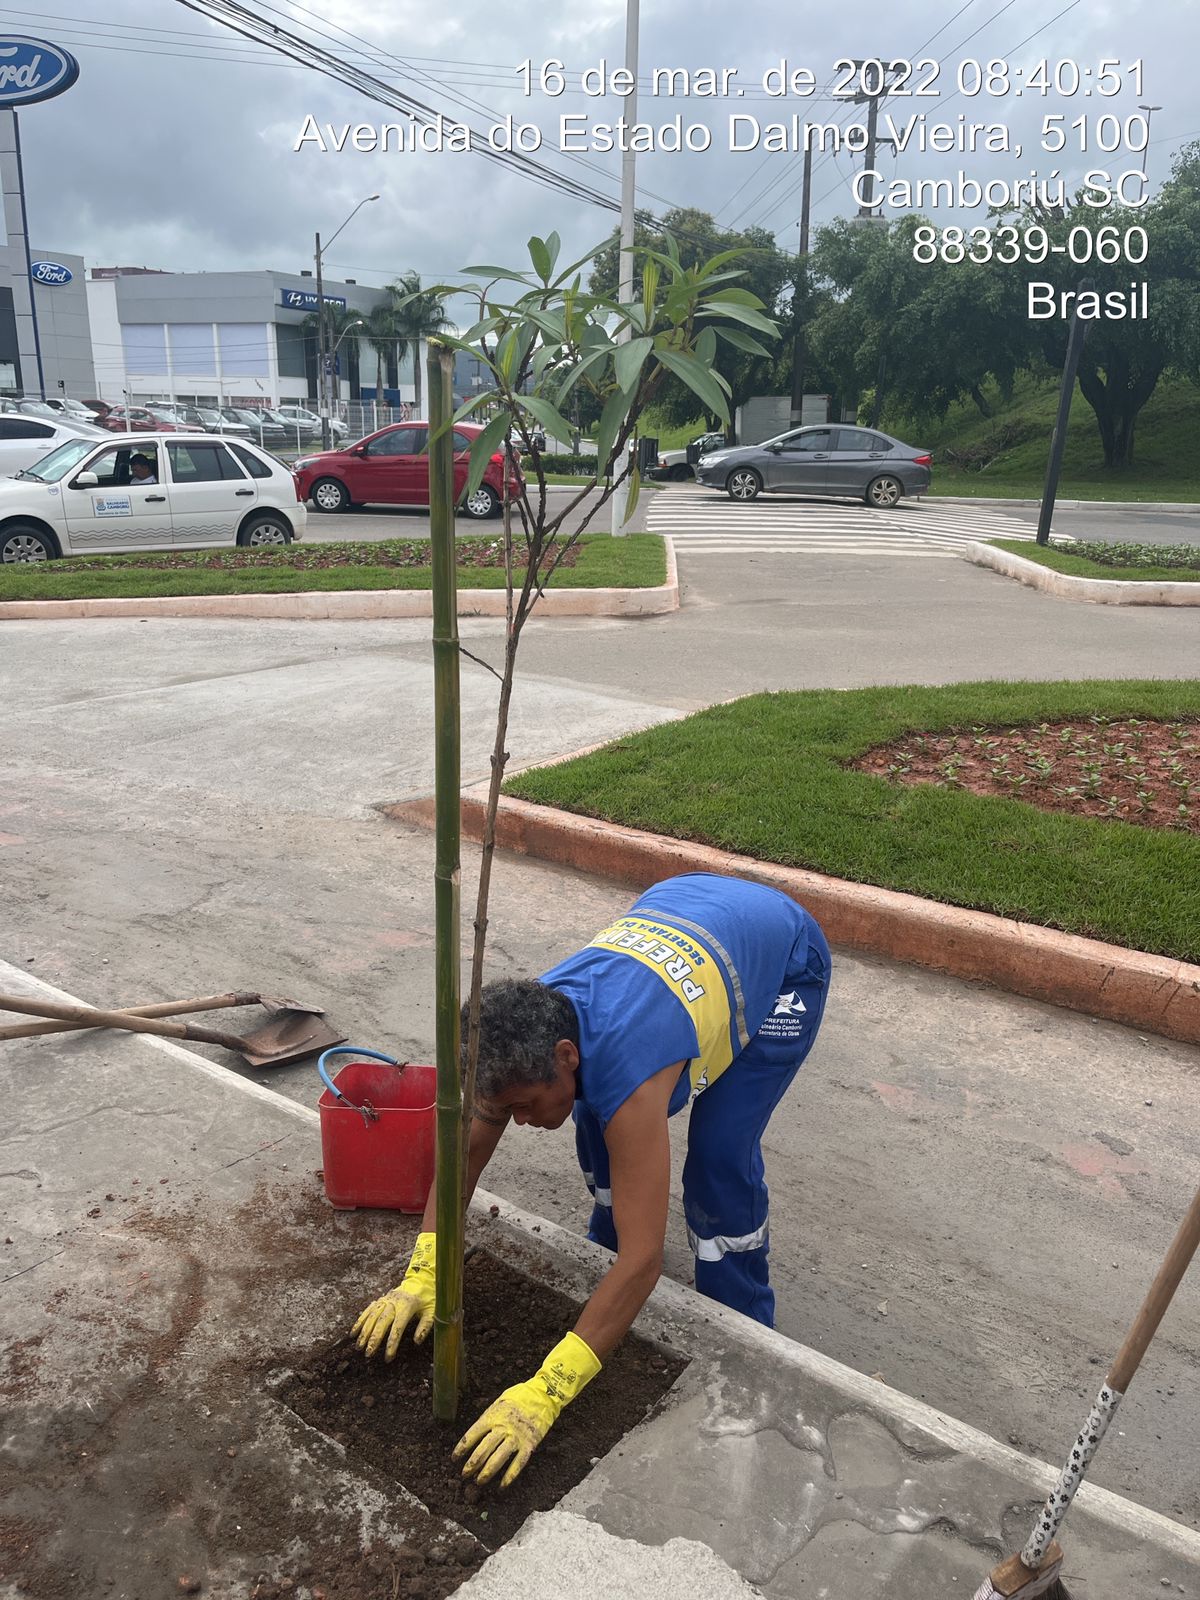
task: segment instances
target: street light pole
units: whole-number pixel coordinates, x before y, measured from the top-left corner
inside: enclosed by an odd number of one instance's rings
[[[1146,145],[1142,160],[1143,178],[1142,192],[1144,198],[1148,190],[1149,178],[1148,168],[1149,156],[1151,120],[1154,112],[1164,108],[1160,105],[1139,105],[1138,109],[1146,114],[1146,128],[1147,132]]]
[[[630,147],[623,150],[621,169],[621,217],[618,301],[628,304],[633,294],[635,207],[635,151]],[[625,97],[624,116],[627,124],[637,121],[637,84],[638,64],[639,0],[627,0],[625,66],[632,81],[631,93]],[[611,504],[612,511],[611,532],[613,536],[623,536],[625,519],[621,508],[625,497],[615,492]],[[618,342],[627,342],[631,337],[632,330],[627,325],[617,336]],[[614,477],[618,474],[614,463]]]
[[[330,409],[328,365],[332,366],[333,354],[326,352],[325,317],[325,303],[323,291],[322,259],[323,249],[332,243],[365,204],[380,199],[379,194],[373,194],[360,201],[323,247],[319,231],[315,236],[315,273],[317,304],[318,364],[318,391],[321,420],[322,450],[328,450],[330,446]]]

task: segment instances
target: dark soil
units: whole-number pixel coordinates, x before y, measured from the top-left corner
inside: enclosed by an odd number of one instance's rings
[[[147,552],[129,556],[72,558],[71,570],[149,570],[158,571],[321,570],[344,567],[423,568],[431,564],[431,546],[428,540],[388,540],[376,542],[335,542],[264,549],[239,548],[210,552]],[[456,565],[461,568],[504,568],[504,536],[456,539]],[[577,544],[564,551],[550,550],[541,561],[543,570],[553,561],[565,568],[574,568],[581,552]],[[518,532],[514,542],[514,567],[521,572],[526,564],[524,540]]]
[[[913,733],[872,749],[851,763],[852,767],[904,784],[931,783],[991,796],[1000,795],[1050,810],[1156,828],[1172,828],[1200,834],[1200,721],[1174,723],[1095,717],[1085,721],[1047,723],[1029,727]]]
[[[291,1379],[280,1395],[304,1419],[346,1447],[350,1461],[359,1459],[403,1484],[434,1512],[461,1524],[492,1551],[509,1540],[531,1512],[547,1510],[586,1476],[597,1458],[603,1456],[658,1403],[686,1364],[634,1336],[627,1337],[596,1378],[555,1425],[510,1489],[481,1488],[464,1481],[450,1454],[459,1437],[506,1387],[533,1376],[544,1357],[577,1320],[578,1304],[482,1252],[466,1261],[464,1294],[467,1382],[456,1423],[435,1422],[431,1409],[431,1346],[414,1347],[407,1338],[393,1363],[365,1359],[350,1340],[341,1341]]]

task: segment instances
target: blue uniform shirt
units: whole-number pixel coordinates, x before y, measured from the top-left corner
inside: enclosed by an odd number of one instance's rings
[[[721,1074],[774,1012],[786,974],[806,967],[811,919],[799,905],[775,889],[720,875],[687,873],[650,887],[626,914],[595,937],[587,947],[544,973],[539,981],[569,997],[575,1007],[580,1028],[578,1095],[605,1125],[639,1085],[675,1061],[689,1062],[669,1104],[671,1115]]]

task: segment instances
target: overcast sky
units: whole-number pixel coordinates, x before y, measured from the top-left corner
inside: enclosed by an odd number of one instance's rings
[[[613,226],[613,214],[559,194],[475,154],[294,152],[305,116],[334,125],[396,121],[397,112],[246,41],[173,0],[47,0],[39,10],[0,6],[4,29],[38,34],[76,53],[82,75],[67,95],[20,112],[31,235],[36,247],[83,254],[90,265],[120,263],[184,270],[309,267],[316,228],[329,238],[359,198],[380,191],[329,250],[327,272],[376,285],[410,267],[434,281],[472,262],[520,262],[528,234],[559,229],[566,249],[579,255]],[[1140,100],[1156,106],[1148,162],[1152,186],[1168,174],[1172,150],[1200,130],[1197,78],[1200,8],[1191,0],[1075,0],[894,0],[886,16],[852,6],[797,9],[792,0],[642,0],[640,63],[644,79],[653,67],[735,67],[745,96],[736,100],[640,98],[638,118],[658,124],[676,115],[711,127],[714,147],[705,154],[641,156],[638,163],[639,204],[660,213],[670,204],[698,205],[727,225],[765,224],[791,249],[797,245],[800,155],[729,152],[729,113],[779,120],[851,121],[864,115],[843,101],[765,97],[760,77],[783,57],[827,85],[838,57],[939,58],[941,97],[889,101],[893,115],[1006,122],[1023,155],[881,155],[886,177],[940,177],[961,167],[980,178],[1062,169],[1076,179],[1090,166],[1120,171],[1141,165],[1135,154],[1053,156],[1035,149],[1044,115],[1132,114]],[[441,8],[422,0],[312,0],[245,0],[251,9],[363,66],[447,114],[484,126],[508,112],[543,128],[545,163],[612,197],[619,195],[619,157],[596,153],[579,166],[554,150],[560,114],[586,112],[592,121],[615,121],[623,102],[582,96],[577,75],[603,58],[618,67],[624,58],[625,0],[592,0],[580,7],[515,6],[466,0]],[[1143,93],[1127,85],[1116,97],[954,96],[957,62],[1007,56],[1014,68],[1067,57],[1098,72],[1102,58],[1144,62]],[[847,180],[862,161],[816,157],[813,225],[855,211]],[[515,69],[524,58],[565,60],[570,88],[561,98],[522,97]]]

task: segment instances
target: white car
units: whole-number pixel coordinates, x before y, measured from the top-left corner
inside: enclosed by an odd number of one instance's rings
[[[318,437],[321,432],[321,419],[319,415],[302,406],[290,404],[283,404],[275,408],[276,413],[286,421],[293,425],[299,424],[302,437],[306,432]],[[336,443],[348,437],[350,432],[349,425],[338,418],[332,416],[329,423],[331,439]]]
[[[68,439],[14,478],[0,479],[0,563],[35,562],[76,554],[215,547],[284,545],[303,536],[307,514],[290,470],[252,443],[209,435],[149,432]]]
[[[72,397],[47,397],[45,404],[65,419],[93,424],[97,423],[97,415],[81,402]]]
[[[77,421],[74,417],[32,415],[17,413],[0,413],[0,476],[10,476],[30,466],[61,444],[73,438],[111,439],[112,435],[92,422]]]

